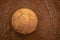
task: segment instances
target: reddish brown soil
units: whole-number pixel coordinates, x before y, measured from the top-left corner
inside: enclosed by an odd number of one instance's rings
[[[59,15],[60,11],[60,0],[45,0],[47,1],[43,0],[0,0],[0,40],[60,40],[60,13]],[[32,33],[27,35],[23,35],[18,33],[12,28],[11,21],[12,16],[15,11],[20,8],[24,8],[22,7],[26,8],[24,7],[31,9],[35,12],[38,17],[38,23],[36,31],[35,31]]]

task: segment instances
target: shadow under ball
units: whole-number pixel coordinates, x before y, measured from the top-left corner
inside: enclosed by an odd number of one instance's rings
[[[38,22],[36,14],[30,9],[26,8],[22,8],[20,9],[19,9],[13,14],[12,19],[12,25],[16,32],[17,31],[19,33],[24,34],[28,34],[33,32],[33,30],[34,32],[37,26],[37,20]]]

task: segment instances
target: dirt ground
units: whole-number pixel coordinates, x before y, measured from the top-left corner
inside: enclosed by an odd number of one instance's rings
[[[60,0],[0,0],[0,40],[60,40]],[[11,20],[12,16],[16,10],[20,9],[21,8],[28,8],[34,11],[36,14],[38,18],[38,23],[36,31],[35,31],[32,33],[27,35],[23,35],[16,32],[12,27]]]

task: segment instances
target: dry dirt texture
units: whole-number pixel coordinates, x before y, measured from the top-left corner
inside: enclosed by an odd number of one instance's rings
[[[0,0],[0,40],[60,40],[60,0]],[[12,28],[11,19],[13,14],[17,9],[22,8],[24,8],[22,7],[32,9],[36,14],[38,17],[38,25],[36,31],[35,31],[32,33],[27,35],[23,35],[18,33]]]

